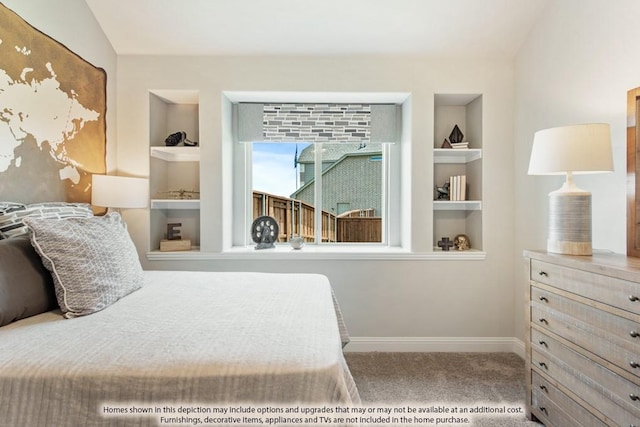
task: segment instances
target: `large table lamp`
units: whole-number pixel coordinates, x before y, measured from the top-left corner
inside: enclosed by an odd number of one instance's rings
[[[547,251],[560,254],[579,255],[592,255],[592,220],[591,193],[577,187],[573,179],[573,174],[581,174],[613,171],[613,165],[609,124],[596,123],[557,127],[535,132],[528,173],[530,175],[566,175],[566,180],[560,189],[549,193]]]
[[[147,178],[142,178],[95,174],[92,178],[92,205],[110,208],[147,208],[149,200],[149,182]]]

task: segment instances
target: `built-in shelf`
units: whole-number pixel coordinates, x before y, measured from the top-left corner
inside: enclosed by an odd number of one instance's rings
[[[221,252],[201,252],[198,248],[194,248],[190,251],[170,252],[162,252],[155,250],[147,253],[147,259],[152,260],[164,261],[231,260],[245,261],[252,260],[275,260],[292,262],[306,260],[365,260],[369,261],[376,260],[400,260],[413,261],[417,260],[432,261],[466,261],[483,260],[487,257],[485,252],[477,250],[456,251],[458,250],[443,251],[439,248],[434,248],[433,252],[423,252],[417,253],[401,248],[391,248],[384,246],[374,247],[368,246],[364,249],[357,246],[307,245],[301,250],[294,250],[287,244],[278,244],[274,249],[264,250],[257,250],[252,246],[230,248]]]
[[[180,251],[165,251],[155,250],[147,252],[147,258],[150,260],[182,260],[199,259],[200,255],[200,246],[192,246],[190,250]]]
[[[161,209],[196,210],[200,208],[200,199],[151,199],[151,209]]]
[[[434,151],[434,163],[447,163],[451,164],[456,163],[468,163],[478,159],[482,158],[482,149],[450,149],[436,148]]]
[[[157,158],[162,160],[174,162],[186,162],[191,161],[196,162],[200,161],[200,151],[199,147],[186,147],[188,146],[172,147],[153,146],[149,148],[151,157]]]
[[[162,240],[167,238],[168,225],[179,227],[181,239],[189,240],[192,246],[191,250],[183,252],[193,254],[199,252],[200,240],[200,202],[199,198],[200,182],[200,163],[201,155],[199,146],[166,146],[166,138],[178,132],[184,132],[191,141],[199,141],[199,91],[165,89],[149,91],[149,155],[150,179],[149,190],[151,198],[150,203],[150,224],[149,245],[150,253],[159,253]]]
[[[482,210],[482,201],[458,201],[438,200],[433,201],[433,210],[460,210],[465,211],[478,210]]]
[[[434,198],[440,197],[442,193],[437,190],[458,177],[464,176],[465,183],[463,200],[434,200],[432,204],[433,208],[433,241],[434,249],[440,256],[461,259],[459,251],[443,251],[437,247],[437,242],[444,237],[454,240],[455,236],[463,234],[470,240],[472,251],[461,251],[467,256],[475,253],[483,255],[483,214],[482,210],[483,190],[483,106],[483,97],[480,93],[456,94],[435,94],[434,99],[433,177],[434,185]],[[463,134],[462,141],[468,142],[468,149],[442,148],[444,141],[449,140],[456,126]]]
[[[453,257],[458,257],[464,259],[483,259],[487,254],[483,251],[475,249],[470,249],[461,251],[454,248],[450,249],[447,252],[440,247],[434,247],[433,251],[438,253],[442,255],[447,255]]]

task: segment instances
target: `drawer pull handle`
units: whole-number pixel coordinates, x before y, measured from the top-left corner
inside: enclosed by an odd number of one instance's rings
[[[636,338],[640,337],[640,333],[639,333],[636,331],[631,331],[630,334],[631,337]]]
[[[548,370],[548,367],[546,363],[544,362],[539,362],[539,366],[543,368]]]
[[[544,302],[548,302],[548,300],[546,296],[541,296],[540,295],[539,300]]]
[[[546,393],[548,393],[548,390],[546,386],[544,385],[540,385],[539,388]]]
[[[630,361],[632,362],[629,362],[630,366],[635,369],[640,368],[640,364],[634,361]]]
[[[548,321],[544,318],[540,318],[539,321],[541,323],[547,324],[548,326]]]
[[[540,411],[546,413],[544,414],[548,415],[548,411],[547,411],[546,407],[539,407],[539,409]]]
[[[539,276],[547,277],[549,275],[544,271],[540,271],[538,272]]]
[[[631,302],[636,302],[640,301],[640,297],[633,295],[631,295],[628,297]]]
[[[630,394],[629,397],[631,400],[636,401],[640,400],[640,396],[634,394]]]
[[[539,344],[545,347],[548,347],[548,345],[545,341],[541,340],[540,339]]]

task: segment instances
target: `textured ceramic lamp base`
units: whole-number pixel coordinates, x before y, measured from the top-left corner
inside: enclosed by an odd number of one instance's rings
[[[592,255],[592,241],[591,226],[592,222],[591,209],[591,194],[587,192],[557,192],[549,193],[549,220],[548,229],[547,252],[572,255]]]

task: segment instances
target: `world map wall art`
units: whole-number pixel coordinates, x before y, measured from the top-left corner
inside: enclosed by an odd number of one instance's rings
[[[15,13],[0,3],[0,200],[27,203],[51,201],[91,202],[91,174],[104,174],[106,170],[106,71],[90,64],[58,42],[32,27]]]

